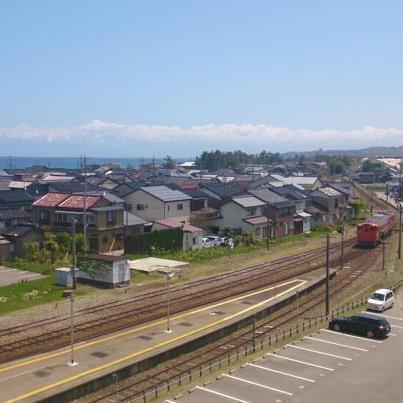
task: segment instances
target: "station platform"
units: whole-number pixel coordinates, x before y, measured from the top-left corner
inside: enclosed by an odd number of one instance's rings
[[[323,270],[314,274],[313,273],[224,300],[170,316],[170,333],[166,332],[167,328],[167,318],[158,320],[83,342],[74,345],[74,361],[78,364],[73,366],[68,365],[71,359],[71,349],[67,347],[0,365],[0,401],[5,402],[35,402],[57,394],[105,374],[111,373],[130,364],[172,348],[235,322],[276,303],[278,299],[300,292],[323,279]]]

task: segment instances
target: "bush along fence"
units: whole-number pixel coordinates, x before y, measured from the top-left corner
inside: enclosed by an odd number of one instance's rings
[[[183,231],[180,229],[174,229],[170,230],[158,230],[141,234],[126,237],[124,241],[124,249],[125,253],[147,253],[152,254],[153,251],[159,251],[163,250],[170,251],[183,249]]]

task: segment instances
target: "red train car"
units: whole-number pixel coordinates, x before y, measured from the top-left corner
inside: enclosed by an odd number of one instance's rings
[[[367,219],[364,223],[358,224],[357,229],[357,237],[358,245],[364,247],[374,247],[381,241],[382,233],[385,236],[389,235],[393,229],[395,225],[395,214],[379,214]]]

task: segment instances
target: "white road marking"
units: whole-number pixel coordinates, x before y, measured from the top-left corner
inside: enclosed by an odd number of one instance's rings
[[[391,327],[401,329],[403,329],[403,326],[399,326],[394,324],[392,325],[391,326]]]
[[[269,353],[266,355],[272,355],[270,356],[276,357],[287,360],[310,366],[326,370],[330,371],[334,371],[334,369],[332,368],[326,367],[308,362],[303,361],[287,357],[278,355],[276,354]]]
[[[388,336],[391,336],[396,337],[397,335],[393,333],[389,333]]]
[[[372,315],[375,315],[390,319],[398,320],[403,321],[403,318],[400,318],[392,316],[385,315],[371,312]]]
[[[315,382],[314,380],[302,377],[288,373],[287,373],[269,368],[262,366],[261,366],[254,364],[248,364],[249,366],[261,369],[279,374],[302,380],[313,383]]]
[[[349,361],[352,361],[352,359],[347,357],[340,356],[332,354],[319,351],[306,348],[288,344],[287,347],[290,347],[302,350],[311,352],[328,356],[332,357]]]
[[[329,341],[309,336],[305,336],[305,338],[317,341],[334,345],[338,346],[352,349],[365,352],[368,352],[368,350],[363,348],[355,347],[339,343]]]
[[[196,390],[197,389],[211,393],[228,399],[232,400],[236,402],[243,403],[249,403],[249,402],[244,400],[238,399],[232,396],[221,393],[204,387],[198,386],[196,386]]]
[[[321,331],[328,332],[334,334],[340,335],[348,337],[355,338],[365,341],[382,344],[383,342],[381,341],[370,339],[358,336],[356,336],[348,334],[342,332],[338,332],[327,329],[321,329]]]
[[[254,382],[241,378],[226,374],[223,374],[224,377],[227,377],[231,379],[237,380],[241,382],[243,382],[266,389],[268,389],[274,391],[291,396],[293,396],[293,394],[289,392],[275,388],[265,385],[264,385]]]

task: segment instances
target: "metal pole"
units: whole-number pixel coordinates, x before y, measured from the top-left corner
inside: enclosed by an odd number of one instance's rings
[[[297,320],[298,322],[299,310],[299,292],[297,288],[296,293],[296,308]]]
[[[341,247],[340,264],[340,269],[343,269],[344,261],[344,225],[342,225],[341,240]]]
[[[329,258],[330,240],[330,236],[328,233],[326,236],[326,299],[325,301],[326,305],[325,312],[326,316],[328,316],[330,311],[329,304],[330,295],[329,294],[329,285],[330,287],[329,280],[329,263],[330,265]]]
[[[69,366],[73,366],[77,364],[74,359],[74,295],[75,294],[71,293],[69,298],[70,302],[70,357],[71,355],[70,360]]]
[[[115,396],[115,402],[119,402],[119,396],[118,381],[118,377],[116,373],[113,373],[112,376],[114,378],[115,382],[115,391],[116,395]]]
[[[256,317],[253,317],[253,319],[252,326],[253,324],[252,331],[253,329],[252,336],[253,352],[255,352],[256,346]]]
[[[399,231],[398,248],[398,258],[400,261],[401,257],[401,246],[402,228],[402,206],[400,200],[399,201],[398,205],[399,207]]]
[[[172,331],[170,328],[170,276],[171,275],[167,274],[167,326],[166,333],[171,333]]]
[[[76,222],[75,218],[73,218],[72,229],[72,274],[73,290],[75,290],[77,286],[76,275],[76,227],[75,229]]]
[[[83,230],[84,244],[83,248],[84,254],[86,253],[87,249],[87,207],[86,203],[87,191],[87,158],[85,153],[84,156],[84,187],[83,208],[83,213],[84,211],[83,218]]]
[[[385,270],[385,241],[382,241],[382,270]]]
[[[267,250],[269,250],[270,240],[270,221],[268,213],[267,215],[267,231],[266,246]]]

